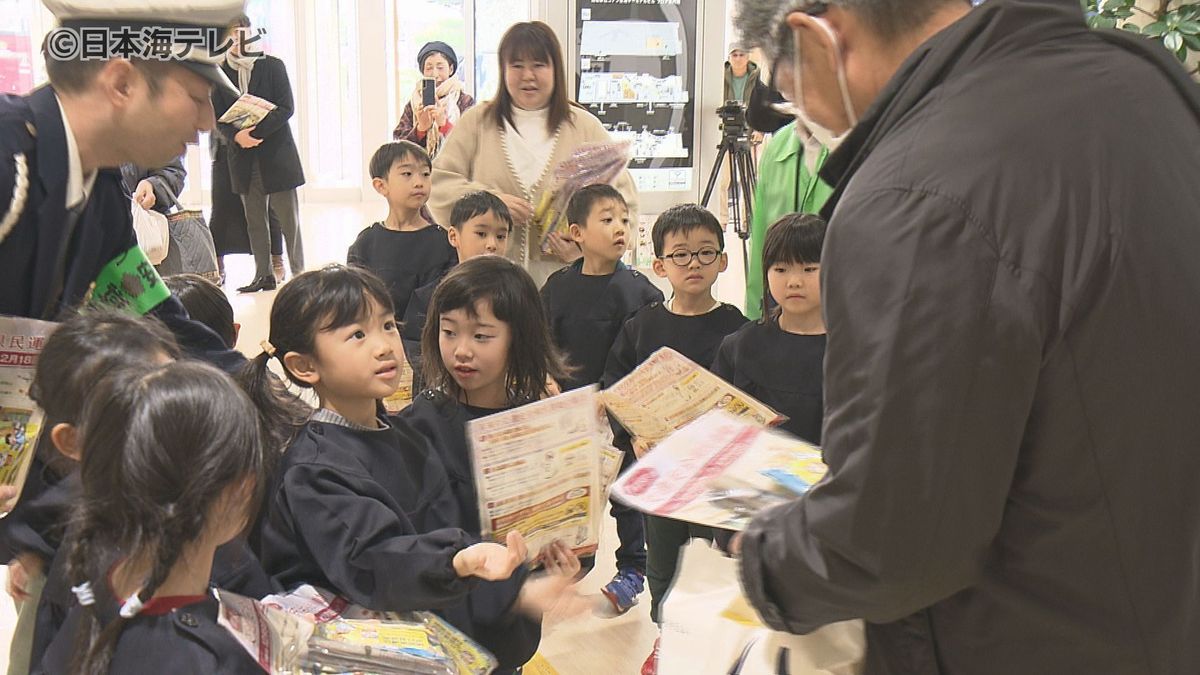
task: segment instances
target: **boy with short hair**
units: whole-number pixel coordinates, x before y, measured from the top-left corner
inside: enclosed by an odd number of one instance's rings
[[[724,234],[717,220],[710,212],[695,204],[683,204],[668,209],[657,218],[652,231],[655,260],[652,267],[659,277],[668,279],[673,291],[671,299],[665,303],[655,302],[638,312],[623,325],[608,357],[601,385],[609,387],[628,374],[661,347],[670,347],[705,368],[713,363],[718,349],[725,337],[738,329],[748,321],[738,308],[713,299],[712,289],[718,275],[727,268],[728,260],[724,251]],[[711,538],[711,530],[679,521],[647,515],[645,519],[646,538],[649,543],[646,572],[651,594],[651,618],[658,623],[660,603],[675,573],[680,547],[693,537]],[[632,455],[632,440],[622,428],[617,436],[618,447]]]
[[[606,183],[583,187],[570,200],[566,215],[569,225],[569,237],[582,249],[583,257],[571,265],[557,271],[548,278],[541,291],[553,337],[572,365],[578,368],[569,381],[560,383],[564,391],[598,382],[603,374],[606,359],[619,330],[626,320],[644,306],[664,299],[663,293],[646,277],[620,262],[628,246],[629,221],[627,203],[616,189]]]
[[[481,255],[506,255],[513,222],[511,214],[504,202],[495,195],[485,191],[467,193],[455,203],[451,211],[450,226],[446,234],[447,243],[455,252],[457,263]],[[429,304],[435,289],[450,268],[448,267],[426,283],[414,290],[403,314],[397,309],[397,315],[404,317],[401,333],[405,354],[414,372],[413,392],[422,390],[421,363],[421,337],[425,323]]]
[[[663,294],[648,278],[621,263],[630,231],[626,201],[616,189],[606,183],[583,187],[570,199],[566,215],[569,225],[569,238],[577,243],[583,252],[581,260],[550,275],[541,292],[553,338],[576,371],[561,386],[564,391],[599,382],[604,373],[605,362],[619,331],[626,320],[647,304],[663,301]],[[633,606],[644,587],[646,560],[643,514],[613,500],[610,512],[616,520],[620,544],[616,552],[617,575],[602,590],[617,611],[623,613]],[[623,468],[633,463],[633,455],[627,452]]]
[[[425,206],[430,194],[432,165],[429,156],[421,147],[408,141],[385,143],[374,153],[369,166],[374,189],[388,201],[389,210],[386,219],[363,230],[348,250],[347,264],[361,266],[373,272],[387,284],[398,316],[403,316],[409,300],[414,290],[439,277],[457,261],[444,230],[430,222]]]

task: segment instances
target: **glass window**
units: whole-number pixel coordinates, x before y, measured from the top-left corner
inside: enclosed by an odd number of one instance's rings
[[[310,184],[321,187],[357,187],[360,181],[361,165],[361,111],[357,33],[358,12],[355,0],[336,0],[315,3],[308,34],[307,106],[308,149],[305,167]]]
[[[53,15],[42,6],[41,0],[0,0],[0,94],[12,94],[23,95],[47,81],[44,62],[40,54],[40,46],[45,35],[54,25]]]
[[[497,54],[499,43],[505,31],[513,24],[530,20],[530,4],[528,0],[475,0],[475,45],[474,64],[475,64],[477,100],[483,101],[491,99],[495,94],[502,79],[502,74],[498,72],[498,59]]]
[[[26,0],[0,0],[0,93],[11,94],[25,94],[34,87],[34,55],[37,45],[33,41],[41,38],[35,35],[32,24],[35,10]]]

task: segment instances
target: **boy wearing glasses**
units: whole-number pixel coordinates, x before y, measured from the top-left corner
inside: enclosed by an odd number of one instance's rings
[[[715,300],[711,292],[717,276],[727,268],[723,231],[715,216],[699,205],[685,204],[670,208],[658,217],[651,233],[656,259],[652,267],[659,278],[667,278],[673,290],[669,301],[652,303],[637,313],[624,324],[609,354],[601,383],[602,387],[610,386],[629,373],[658,349],[668,346],[705,368],[713,363],[718,349],[725,337],[735,332],[749,320],[735,307]],[[651,619],[659,622],[659,605],[675,574],[680,547],[693,537],[712,538],[711,530],[675,520],[646,515],[645,520],[646,539],[649,543],[646,572],[651,594]],[[618,428],[616,443],[629,456],[634,445],[628,434]]]
[[[616,189],[607,184],[595,184],[584,187],[571,197],[567,210],[570,238],[578,244],[583,254],[582,259],[550,276],[541,291],[554,341],[577,370],[561,384],[563,391],[599,382],[604,372],[606,360],[616,337],[626,320],[643,307],[663,300],[663,294],[649,279],[621,263],[630,232],[627,203]],[[642,514],[614,500],[610,511],[616,520],[620,544],[616,552],[616,575],[602,590],[617,612],[622,614],[635,605],[644,588],[646,560]],[[594,557],[583,560],[584,568],[591,569]],[[627,452],[625,465],[633,464],[633,454]]]

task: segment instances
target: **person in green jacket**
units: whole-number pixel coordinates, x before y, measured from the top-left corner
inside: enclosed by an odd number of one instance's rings
[[[762,317],[763,287],[762,252],[767,230],[771,224],[784,215],[795,212],[818,213],[832,192],[832,188],[816,176],[830,151],[808,135],[797,131],[795,121],[778,130],[766,146],[761,160],[757,185],[755,190],[751,223],[751,249],[746,279],[745,315],[754,321]]]

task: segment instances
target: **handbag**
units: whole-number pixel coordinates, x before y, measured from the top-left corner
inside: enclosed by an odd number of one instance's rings
[[[161,276],[188,273],[197,274],[219,285],[220,281],[215,248],[211,232],[200,210],[183,209],[176,196],[168,190],[166,194],[168,198],[170,212],[165,218],[169,229],[170,246],[166,256],[156,265]]]
[[[680,551],[680,567],[662,606],[662,627],[658,669],[659,675],[726,675],[861,675],[865,665],[865,636],[862,620],[846,621],[827,625],[807,635],[796,635],[771,629],[762,624],[746,599],[740,585],[737,560],[725,556],[701,540],[693,540]]]
[[[145,209],[131,200],[131,209],[134,228],[138,245],[143,251],[151,264],[157,265],[168,256],[170,245],[170,238],[168,221],[167,217],[155,211]]]

